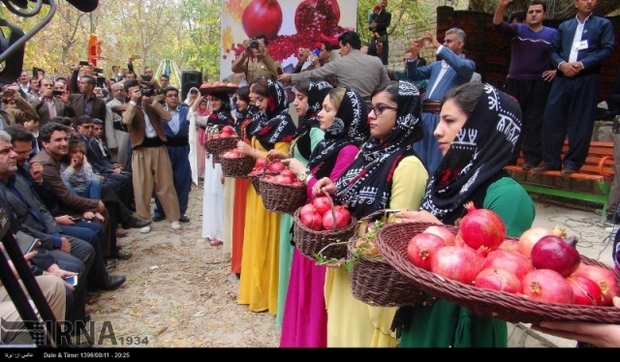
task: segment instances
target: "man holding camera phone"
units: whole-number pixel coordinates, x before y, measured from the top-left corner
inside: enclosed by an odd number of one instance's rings
[[[48,77],[43,77],[39,82],[41,96],[41,100],[31,98],[30,102],[31,106],[35,109],[39,117],[39,127],[41,127],[47,123],[51,118],[59,116],[73,118],[77,115],[69,100],[69,91],[58,91],[54,89],[54,82]]]
[[[232,71],[235,73],[244,73],[247,82],[249,83],[258,77],[263,76],[273,80],[277,80],[278,72],[282,70],[280,63],[276,62],[269,54],[268,49],[268,38],[264,35],[258,35],[251,39],[244,40],[243,45],[245,50],[235,59],[232,65]]]

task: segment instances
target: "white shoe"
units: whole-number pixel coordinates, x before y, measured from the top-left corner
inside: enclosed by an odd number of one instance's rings
[[[151,230],[151,226],[149,225],[144,227],[143,226],[140,230],[140,234],[141,233],[145,234],[150,232]]]
[[[172,221],[171,223],[171,227],[173,230],[177,230],[181,229],[181,225],[180,224],[178,221]]]

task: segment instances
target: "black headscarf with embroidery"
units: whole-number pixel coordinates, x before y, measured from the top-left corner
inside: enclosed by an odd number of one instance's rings
[[[232,111],[228,94],[224,93],[212,93],[210,97],[216,98],[222,101],[222,105],[218,111],[210,114],[207,119],[207,128],[213,127],[220,128],[227,125],[234,126],[235,122],[234,118],[232,116],[231,111]]]
[[[370,134],[369,130],[367,106],[362,97],[354,90],[346,87],[343,98],[332,123],[325,132],[324,137],[313,151],[308,162],[308,169],[312,170],[317,167],[314,171],[314,176],[318,179],[329,176],[335,164],[339,152],[347,145],[353,144],[359,147],[367,140]]]
[[[352,214],[359,218],[368,215],[373,212],[387,207],[391,194],[393,172],[404,157],[415,155],[413,144],[423,138],[423,131],[420,124],[421,108],[420,92],[413,84],[402,81],[392,81],[398,84],[397,112],[395,126],[388,135],[382,141],[372,136],[361,148],[361,152],[348,169],[336,182],[335,200],[337,204],[347,205]]]
[[[267,80],[267,108],[264,113],[261,112],[254,120],[254,124],[253,135],[266,150],[271,150],[277,142],[291,142],[297,129],[288,111],[288,103],[286,91],[280,83],[270,80]]]
[[[454,140],[435,173],[427,184],[427,189],[420,208],[429,211],[445,224],[452,224],[463,215],[463,204],[471,200],[473,195],[486,185],[500,174],[510,158],[520,134],[522,125],[522,113],[518,102],[509,95],[488,84],[467,84],[449,92],[445,97],[452,96],[464,87],[480,87],[481,93],[473,110]]]
[[[307,95],[307,102],[305,115],[299,119],[298,127],[293,137],[294,137],[297,148],[298,151],[303,158],[307,160],[309,159],[312,151],[311,147],[310,130],[313,128],[318,128],[320,125],[318,115],[322,108],[323,101],[329,92],[333,87],[329,82],[322,80],[309,78],[300,81],[299,85],[303,82],[308,82],[308,90],[304,89],[302,93]]]

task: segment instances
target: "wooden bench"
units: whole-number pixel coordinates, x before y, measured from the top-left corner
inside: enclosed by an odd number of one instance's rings
[[[564,175],[559,171],[536,172],[532,170],[527,171],[520,168],[525,162],[522,155],[518,158],[517,165],[506,166],[505,170],[529,192],[603,204],[602,221],[606,218],[608,197],[615,172],[613,157],[613,142],[591,141],[589,152],[585,162],[579,171],[569,175]],[[562,151],[562,159],[569,146],[565,141]]]

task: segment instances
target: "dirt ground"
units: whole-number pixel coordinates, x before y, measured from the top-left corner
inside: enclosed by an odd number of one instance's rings
[[[117,347],[136,346],[147,347],[278,347],[279,335],[275,327],[275,317],[266,313],[253,313],[245,306],[237,304],[238,279],[230,270],[229,256],[222,251],[222,246],[213,247],[201,237],[203,183],[192,185],[188,215],[190,223],[182,225],[182,229],[176,232],[171,229],[168,221],[155,222],[150,233],[141,235],[138,229],[129,230],[129,236],[118,239],[124,251],[133,253],[133,258],[120,262],[110,274],[124,274],[128,280],[116,291],[103,292],[99,298],[85,308],[95,322],[96,344],[105,321],[109,321],[116,338]],[[113,347],[112,339],[103,339],[102,347]]]

